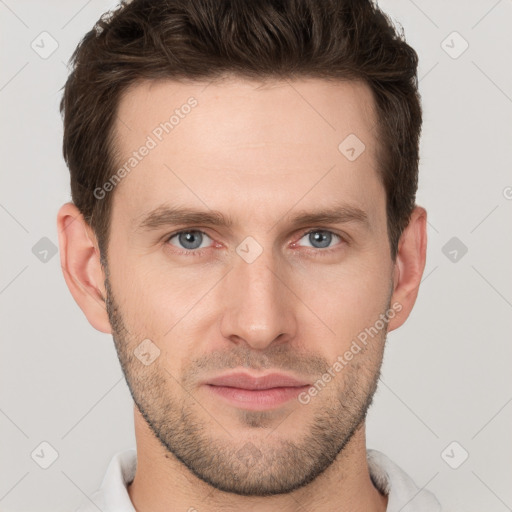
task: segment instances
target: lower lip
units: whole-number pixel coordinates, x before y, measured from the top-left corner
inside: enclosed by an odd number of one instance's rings
[[[212,392],[238,407],[253,410],[264,410],[277,407],[297,397],[302,392],[308,389],[309,385],[298,387],[281,387],[258,390],[251,390],[239,388],[220,386],[206,385]]]

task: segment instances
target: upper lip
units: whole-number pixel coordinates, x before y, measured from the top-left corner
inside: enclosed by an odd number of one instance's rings
[[[253,376],[247,373],[238,372],[225,375],[218,376],[207,381],[206,384],[210,385],[219,386],[233,387],[242,389],[257,390],[267,389],[279,387],[300,387],[308,385],[308,382],[301,380],[285,374],[273,373],[260,376]]]

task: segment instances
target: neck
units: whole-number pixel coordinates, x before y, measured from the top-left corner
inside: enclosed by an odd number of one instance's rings
[[[153,434],[135,405],[134,409],[137,452],[137,468],[134,480],[128,487],[129,496],[137,512],[172,512],[176,511],[227,512],[242,510],[249,512],[268,512],[276,510],[283,512],[312,512],[320,509],[326,512],[385,512],[387,504],[387,497],[381,495],[371,482],[366,456],[365,426],[363,422],[334,462],[312,482],[301,488],[287,494],[265,497],[242,496],[228,493],[214,489],[191,473],[184,465],[165,449]]]

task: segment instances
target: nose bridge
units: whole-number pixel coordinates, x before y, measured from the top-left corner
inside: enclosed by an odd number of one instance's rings
[[[295,334],[295,317],[293,309],[293,297],[284,282],[286,278],[282,273],[283,266],[271,246],[264,247],[251,237],[247,237],[237,246],[232,270],[228,275],[224,285],[223,296],[227,298],[222,325],[224,337],[242,339],[254,348],[263,349],[281,335],[283,339]]]

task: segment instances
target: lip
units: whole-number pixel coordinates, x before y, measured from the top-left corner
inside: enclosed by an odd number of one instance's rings
[[[216,386],[231,387],[250,390],[261,390],[282,387],[300,387],[310,384],[306,381],[300,380],[286,374],[274,373],[258,376],[254,376],[247,373],[237,372],[216,377],[207,381],[206,384]]]
[[[210,379],[204,383],[209,392],[218,397],[239,408],[254,410],[264,410],[276,408],[291,400],[310,387],[310,383],[288,375],[275,373],[259,376],[251,375],[247,373],[236,372]]]

